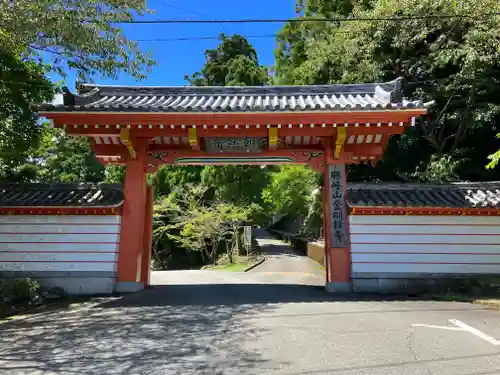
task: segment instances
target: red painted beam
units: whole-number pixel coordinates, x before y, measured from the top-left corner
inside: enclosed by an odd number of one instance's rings
[[[424,215],[439,216],[500,216],[500,210],[492,208],[455,208],[433,207],[423,207],[425,208],[417,207],[380,207],[376,206],[370,207],[360,207],[352,206],[348,208],[351,215],[413,215],[420,216]]]
[[[107,145],[99,144],[101,145],[93,144],[92,148],[97,157],[101,157],[118,156],[126,157],[128,154],[126,147],[122,145],[117,145],[113,144]]]
[[[113,161],[105,160],[99,157],[97,157],[98,160],[101,164],[105,166],[110,165],[126,165],[127,161],[126,160],[120,161]]]
[[[91,127],[87,128],[83,128],[83,125],[78,128],[67,128],[66,131],[67,134],[75,136],[100,137],[105,136],[113,136],[120,137],[120,129],[112,128],[107,128],[101,127],[97,128]]]
[[[202,138],[207,137],[249,136],[252,137],[268,137],[268,129],[265,127],[256,128],[255,126],[249,126],[249,128],[236,128],[232,126],[226,129],[222,128],[209,128],[205,129],[201,128],[197,128],[197,135]],[[334,136],[338,129],[331,125],[326,127],[316,127],[312,128],[308,126],[301,128],[295,126],[291,128],[279,128],[279,137],[292,136],[306,136],[329,137]],[[137,138],[174,137],[188,137],[188,129],[177,127],[173,129],[156,127],[152,129],[146,128],[132,128],[131,132]],[[347,127],[347,134],[351,135],[366,134],[364,135],[387,134],[400,134],[406,130],[407,126],[394,126],[390,127],[385,123],[381,127],[373,126],[368,127],[364,126],[357,127],[353,126]],[[67,129],[67,133],[71,135],[92,137],[99,136],[120,136],[120,130],[115,128],[90,128]]]
[[[350,153],[354,156],[381,156],[384,150],[382,145],[378,144],[357,144],[353,145],[345,145],[343,151],[346,153]]]
[[[409,126],[392,126],[390,127],[385,124],[380,127],[373,126],[369,127],[347,127],[347,136],[354,135],[362,135],[360,134],[369,135],[385,134],[389,135],[402,134]]]
[[[300,149],[302,150],[292,149],[266,150],[261,153],[250,154],[234,153],[209,154],[203,151],[185,150],[178,150],[164,149],[164,151],[158,151],[153,155],[149,155],[148,164],[156,165],[159,164],[174,164],[178,158],[229,158],[233,157],[242,158],[265,158],[270,157],[289,158],[291,162],[306,164],[311,158],[322,157],[321,150],[313,149]]]
[[[14,208],[6,207],[0,207],[0,215],[10,215],[8,216],[17,215],[121,215],[122,211],[121,204],[117,206],[107,207],[18,207]]]
[[[233,156],[250,156],[243,153],[237,154],[222,153],[218,154],[209,154],[202,150],[198,151],[193,150],[187,145],[174,147],[167,145],[150,144],[148,150],[150,152],[176,152],[191,156],[224,156],[228,155]],[[383,149],[380,144],[353,144],[344,146],[344,151],[362,155],[378,155]],[[267,150],[261,153],[255,154],[249,154],[252,155],[257,155],[267,156],[277,154],[281,155],[284,154],[310,152],[324,151],[324,147],[320,145],[316,147],[312,146],[300,146],[281,149],[271,151]]]
[[[174,153],[183,157],[206,157],[243,156],[248,156],[248,154],[208,154],[201,150],[193,150],[187,145],[172,146],[160,144],[150,144],[148,148],[148,152],[157,153],[169,152],[170,154]],[[346,157],[350,159],[354,156],[363,157],[382,156],[384,149],[384,145],[378,144],[353,144],[344,146],[344,152]],[[92,148],[97,157],[102,159],[106,157],[119,156],[127,160],[129,157],[126,148],[122,145],[116,145],[112,144],[108,145],[102,145],[93,144]],[[310,152],[320,152],[325,150],[321,144],[317,147],[297,147],[285,149],[281,149],[271,152],[267,151],[254,155],[258,156],[288,156],[294,153],[300,154]],[[103,163],[108,164],[105,160],[102,160]]]
[[[54,121],[55,125],[72,124],[103,125],[108,124],[137,125],[177,124],[196,125],[220,125],[231,124],[252,125],[300,124],[365,123],[410,122],[412,117],[417,117],[426,113],[426,109],[411,109],[413,110],[357,111],[319,112],[294,112],[272,113],[145,113],[108,113],[58,112],[40,112],[39,114]]]
[[[195,150],[190,147],[190,145],[175,145],[155,144],[150,144],[148,148],[149,153],[150,152],[158,152],[179,151],[188,151],[186,152],[193,151],[198,151],[200,150]]]

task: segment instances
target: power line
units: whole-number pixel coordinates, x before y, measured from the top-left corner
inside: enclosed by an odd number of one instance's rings
[[[164,6],[165,6],[172,9],[186,12],[199,16],[203,17],[208,18],[211,20],[216,21],[215,18],[212,17],[206,14],[205,14],[185,8],[170,4],[162,0],[158,0],[158,2]],[[221,23],[219,23],[222,29],[228,33],[229,33],[228,29]]]
[[[199,20],[174,19],[156,20],[141,20],[117,21],[111,22],[117,24],[211,24],[215,23],[224,24],[237,24],[260,23],[295,23],[318,22],[345,22],[368,21],[385,21],[396,22],[414,20],[443,19],[481,19],[485,17],[496,16],[500,16],[500,12],[495,12],[491,13],[485,13],[476,15],[442,14],[415,16],[387,17],[345,17],[323,18],[307,18],[285,19],[221,19]]]
[[[220,40],[220,36],[194,36],[192,37],[187,37],[165,38],[141,39],[134,39],[134,41],[139,42],[167,42],[188,41],[192,41],[215,40]],[[241,35],[243,37],[247,39],[262,38],[276,38],[281,35],[277,33],[275,34],[249,35]],[[348,34],[350,35],[361,34],[361,32],[355,31],[349,32],[351,31],[336,30],[330,34]],[[239,35],[241,34],[237,34],[235,35]]]
[[[188,37],[168,38],[146,39],[135,39],[136,42],[167,42],[188,41],[192,41],[215,40],[220,40],[220,36],[197,36],[193,37]],[[260,38],[274,38],[278,36],[278,34],[265,34],[263,35],[252,35],[246,36],[242,35],[245,39]]]

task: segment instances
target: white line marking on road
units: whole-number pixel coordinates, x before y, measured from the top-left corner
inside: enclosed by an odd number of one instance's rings
[[[496,339],[482,332],[477,329],[466,324],[458,320],[454,319],[450,319],[449,322],[459,327],[463,330],[473,334],[495,346],[500,346],[500,340],[496,340]]]
[[[457,331],[464,331],[464,329],[460,328],[445,326],[440,326],[424,324],[412,324],[413,327],[418,327],[433,328],[446,330]]]

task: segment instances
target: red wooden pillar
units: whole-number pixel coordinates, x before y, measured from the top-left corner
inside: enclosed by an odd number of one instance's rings
[[[127,162],[124,186],[124,201],[121,227],[119,252],[118,261],[118,275],[117,292],[133,292],[142,289],[144,284],[141,281],[142,258],[144,243],[144,223],[146,208],[146,178],[145,171],[146,149],[147,145],[145,140],[138,140],[134,146],[136,153],[136,158],[132,159]]]
[[[147,186],[146,191],[146,202],[144,223],[143,250],[142,262],[141,281],[145,287],[149,286],[150,282],[151,261],[152,255],[152,241],[153,219],[153,210],[154,190],[152,186]]]
[[[351,259],[349,237],[346,180],[345,164],[335,164],[332,153],[332,147],[326,146],[326,153],[324,175],[324,186],[323,190],[324,198],[324,229],[325,251],[326,285],[326,289],[331,292],[344,293],[351,291]]]

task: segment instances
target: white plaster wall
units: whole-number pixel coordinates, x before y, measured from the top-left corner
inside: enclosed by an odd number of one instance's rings
[[[383,275],[383,277],[402,277],[406,274],[410,275],[435,274],[500,274],[500,217],[446,216],[419,216],[351,215],[350,220],[350,232],[352,263],[352,273],[354,278],[366,275]]]
[[[0,216],[0,272],[99,272],[114,273],[116,269],[119,245],[120,223],[121,216]]]

